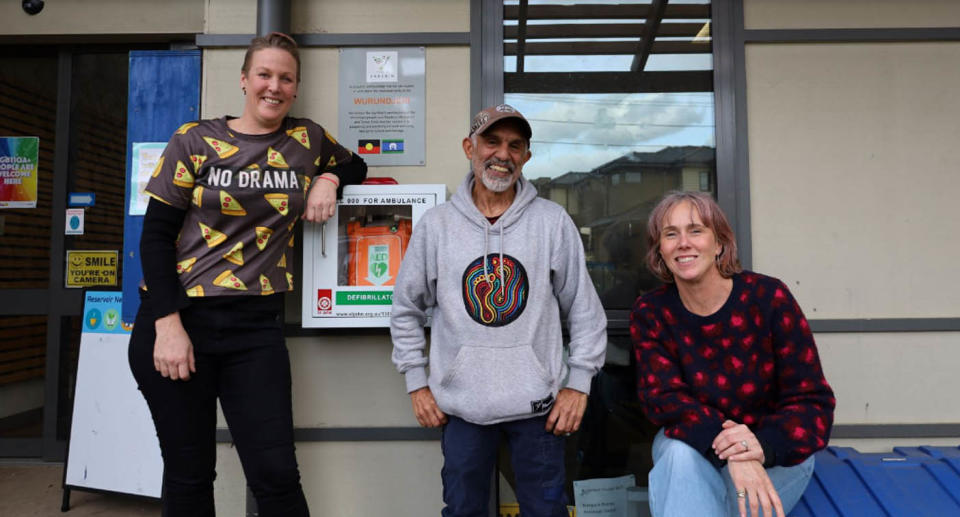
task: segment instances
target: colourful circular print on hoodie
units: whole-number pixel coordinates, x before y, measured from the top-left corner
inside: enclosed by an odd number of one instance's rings
[[[489,254],[486,258],[486,274],[484,270],[484,257],[478,257],[465,270],[463,276],[463,293],[464,307],[471,318],[482,325],[494,327],[507,325],[517,319],[524,310],[527,301],[529,290],[528,278],[523,265],[516,259],[506,254],[502,255],[503,262],[501,271],[501,254]]]

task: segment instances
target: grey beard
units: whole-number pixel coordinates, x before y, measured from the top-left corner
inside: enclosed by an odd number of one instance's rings
[[[485,187],[489,190],[497,193],[506,191],[511,185],[511,178],[505,178],[503,179],[491,177],[485,170],[481,176],[481,179]]]

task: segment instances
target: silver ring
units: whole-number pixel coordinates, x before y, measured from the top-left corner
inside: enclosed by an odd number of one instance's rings
[[[736,493],[736,495],[738,499],[744,499],[746,496],[746,490],[744,489],[742,490],[738,490]]]
[[[749,450],[748,444],[746,440],[742,440],[740,443],[743,447],[745,452]]]

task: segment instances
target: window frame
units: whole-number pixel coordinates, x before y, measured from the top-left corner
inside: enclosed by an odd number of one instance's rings
[[[748,270],[752,264],[750,220],[749,177],[747,165],[748,153],[746,138],[746,101],[745,94],[743,5],[741,0],[711,0],[711,13],[714,101],[716,185],[717,201],[728,217],[735,232],[741,264]],[[471,115],[486,106],[502,103],[504,98],[503,0],[471,0]],[[629,329],[629,309],[610,309],[605,307],[609,335],[625,335]]]

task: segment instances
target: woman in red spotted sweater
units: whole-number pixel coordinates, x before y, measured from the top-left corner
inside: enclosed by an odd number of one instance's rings
[[[836,401],[822,371],[814,339],[802,311],[785,285],[777,279],[740,269],[734,235],[726,218],[712,197],[701,193],[671,192],[653,209],[648,222],[647,267],[667,284],[638,298],[631,314],[631,333],[638,366],[638,396],[648,418],[662,428],[653,443],[654,466],[649,475],[650,505],[654,517],[699,516],[783,517],[799,500],[813,472],[813,453],[827,446]]]

